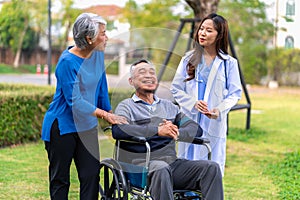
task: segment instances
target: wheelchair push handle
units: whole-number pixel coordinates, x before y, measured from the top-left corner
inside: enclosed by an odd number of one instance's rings
[[[196,144],[202,145],[204,144],[208,144],[210,143],[209,139],[200,137],[194,137],[196,138],[188,139],[179,139],[178,141],[182,142],[186,142]],[[133,136],[129,139],[131,140],[125,140],[123,141],[130,142],[134,142],[144,144],[148,141],[147,140],[145,137],[139,136]]]

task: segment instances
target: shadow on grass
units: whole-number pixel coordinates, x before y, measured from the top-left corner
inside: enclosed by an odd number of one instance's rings
[[[243,142],[247,142],[250,140],[256,139],[260,139],[260,138],[265,136],[267,133],[267,131],[254,127],[250,128],[252,129],[246,130],[242,128],[229,128],[228,133],[228,139],[231,139],[237,141]]]

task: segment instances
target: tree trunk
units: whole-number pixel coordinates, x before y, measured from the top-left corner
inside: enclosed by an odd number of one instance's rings
[[[22,50],[22,46],[25,35],[29,25],[28,20],[27,18],[24,23],[24,28],[21,34],[20,33],[20,37],[18,43],[17,51],[15,57],[13,66],[15,67],[13,68],[17,68],[19,67],[19,63],[21,55]]]
[[[71,27],[71,23],[68,19],[66,26],[65,24],[66,29],[63,42],[60,48],[62,50],[63,50],[67,47],[69,38],[69,34]]]
[[[195,18],[199,18],[202,19],[207,15],[211,13],[216,13],[218,8],[218,5],[220,0],[185,0],[188,5],[193,9],[194,15]],[[195,24],[195,28],[197,28],[199,23],[200,22],[196,23]]]

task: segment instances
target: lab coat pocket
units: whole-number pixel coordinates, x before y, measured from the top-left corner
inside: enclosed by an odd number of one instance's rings
[[[223,98],[224,92],[223,92],[225,84],[225,77],[221,76],[217,76],[216,79],[215,85],[215,89],[214,92],[217,97],[219,97]]]

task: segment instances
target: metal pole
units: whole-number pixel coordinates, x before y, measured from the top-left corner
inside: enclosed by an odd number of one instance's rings
[[[174,49],[181,33],[183,26],[184,28],[185,21],[182,21],[181,19],[181,23],[177,31],[174,39],[167,53],[167,55],[164,61],[163,65],[160,69],[159,73],[157,77],[158,77],[158,82],[162,81],[161,80],[167,65],[172,55]]]
[[[52,61],[51,48],[52,44],[51,43],[51,23],[52,25],[51,20],[51,0],[48,0],[48,48],[47,55],[48,71],[48,84],[51,85],[51,70],[52,72],[51,59]]]

